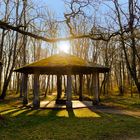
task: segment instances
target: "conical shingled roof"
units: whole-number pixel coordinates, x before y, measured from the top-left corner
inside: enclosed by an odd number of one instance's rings
[[[63,53],[61,54],[56,54],[44,59],[38,61],[25,66],[23,67],[47,67],[62,66],[89,66],[90,64],[84,60],[76,56]]]
[[[93,72],[93,65],[92,65],[86,61],[76,56],[67,54],[66,53],[62,53],[60,54],[56,54],[44,59],[38,61],[24,66],[15,70],[14,71],[18,72],[31,74],[37,72],[41,74],[73,74],[78,74],[83,73],[81,74],[87,73],[91,73],[92,70]],[[103,69],[104,68],[105,71],[105,67],[99,69]],[[95,67],[94,68],[95,70]]]

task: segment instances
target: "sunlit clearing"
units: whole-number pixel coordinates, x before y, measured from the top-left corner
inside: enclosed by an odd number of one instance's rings
[[[38,113],[38,110],[32,110],[26,114],[27,116],[36,114],[37,111]]]
[[[85,109],[75,109],[74,112],[75,116],[78,117],[82,118],[85,117],[83,118],[88,117],[94,117],[92,118],[97,117],[102,117],[100,115],[94,112],[87,108],[83,108]]]
[[[62,41],[58,43],[58,51],[61,52],[69,53],[70,49],[70,45],[69,41]]]
[[[14,117],[19,115],[27,111],[27,109],[22,109],[24,110],[20,110],[11,114],[11,116],[13,116]]]
[[[20,109],[10,109],[5,111],[4,111],[0,113],[2,115],[8,114],[19,110]]]
[[[73,109],[73,111],[66,112],[68,111],[64,110],[59,110],[61,111],[57,112],[57,116],[60,117],[74,117],[83,118],[94,117],[92,118],[97,117],[102,117],[100,115],[94,112],[87,108],[83,108],[85,109]]]
[[[69,117],[68,112],[65,110],[59,110],[61,111],[57,112],[56,116],[61,117]]]

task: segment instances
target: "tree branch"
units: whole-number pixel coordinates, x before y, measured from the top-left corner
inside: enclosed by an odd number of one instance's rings
[[[20,30],[20,26],[16,27],[12,25],[9,25],[8,23],[1,21],[0,22],[0,28],[8,30],[11,30],[16,31],[24,35],[27,35],[34,38],[38,40],[41,40],[46,42],[53,43],[59,41],[63,41],[76,39],[85,38],[89,38],[95,40],[103,40],[105,41],[108,40],[103,37],[98,35],[93,36],[95,35],[86,34],[84,35],[76,35],[63,38],[52,38],[52,39],[45,37],[34,34],[30,32],[25,31],[21,29]]]
[[[29,36],[38,40],[40,40],[50,43],[52,43],[60,41],[64,41],[76,39],[89,38],[93,40],[99,40],[108,41],[113,37],[118,36],[116,35],[120,35],[123,34],[119,32],[121,31],[117,31],[109,34],[105,33],[104,32],[104,36],[101,32],[100,34],[98,33],[95,34],[91,33],[93,34],[89,33],[90,34],[75,35],[66,37],[56,38],[52,38],[44,37],[36,34],[30,33],[32,32],[25,31],[21,29],[20,30],[21,26],[18,26],[16,27],[0,20],[0,28],[7,30],[11,30],[16,31],[24,35],[25,35]],[[123,33],[126,33],[130,31],[129,28],[128,28],[124,30]],[[136,38],[140,38],[140,36],[138,32],[136,35],[135,33],[135,36]],[[130,37],[126,36],[126,40],[127,39]]]

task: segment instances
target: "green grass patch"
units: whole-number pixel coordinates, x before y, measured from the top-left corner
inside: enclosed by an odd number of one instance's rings
[[[91,110],[87,108],[80,109],[76,109],[69,111],[62,109],[57,109],[53,110],[49,109],[39,110],[35,110],[24,108],[18,108],[17,106],[21,105],[22,101],[16,94],[16,97],[10,96],[4,101],[0,101],[0,140],[123,140],[139,138],[140,136],[140,118],[133,116],[119,115],[95,112],[93,109]],[[110,97],[101,99],[102,103],[109,106],[113,106],[127,109],[131,109],[135,110],[139,109],[140,100],[136,97],[132,98],[125,96],[126,97],[118,96],[112,96]],[[46,98],[51,100],[56,96],[49,96]]]
[[[1,111],[3,114],[5,118],[4,119],[0,121],[0,135],[2,140],[25,140],[23,139],[30,140],[50,140],[48,139],[55,140],[63,140],[61,139],[70,140],[76,139],[81,140],[88,140],[92,139],[99,140],[103,140],[111,139],[116,140],[121,139],[125,139],[129,137],[139,137],[140,135],[139,133],[140,129],[139,127],[140,123],[140,119],[138,118],[131,117],[120,115],[115,115],[103,113],[98,113],[98,114],[88,109],[79,109],[68,112],[65,110],[39,110],[19,109],[9,109],[5,111]]]
[[[122,96],[118,96],[118,95],[106,97],[101,97],[101,103],[108,106],[120,108],[132,110],[138,110],[139,112],[140,108],[140,100],[138,96],[138,95],[137,93],[134,97],[126,96],[128,95]]]

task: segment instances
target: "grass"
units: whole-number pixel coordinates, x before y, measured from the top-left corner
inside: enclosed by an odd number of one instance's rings
[[[11,96],[9,101],[9,99],[3,102],[0,102],[0,139],[3,140],[92,140],[124,140],[138,138],[140,137],[140,118],[133,117],[122,115],[118,115],[103,113],[98,113],[91,110],[87,108],[79,109],[75,109],[71,111],[66,111],[65,109],[57,110],[59,109],[52,110],[48,109],[42,110],[35,110],[24,108],[16,108],[21,102],[18,97],[11,99]],[[109,103],[114,101],[116,97],[112,97],[107,100],[103,99],[103,103]],[[128,101],[127,107],[131,106],[131,101]],[[121,100],[121,103],[118,104],[125,104],[125,100]],[[117,97],[115,102],[119,101],[120,97]]]
[[[138,94],[135,94],[134,97],[130,97],[130,95],[120,96],[115,95],[117,96],[110,96],[106,98],[107,97],[102,97],[101,100],[102,104],[109,106],[117,107],[117,108],[133,110],[138,110],[139,112],[140,106],[140,99]]]

